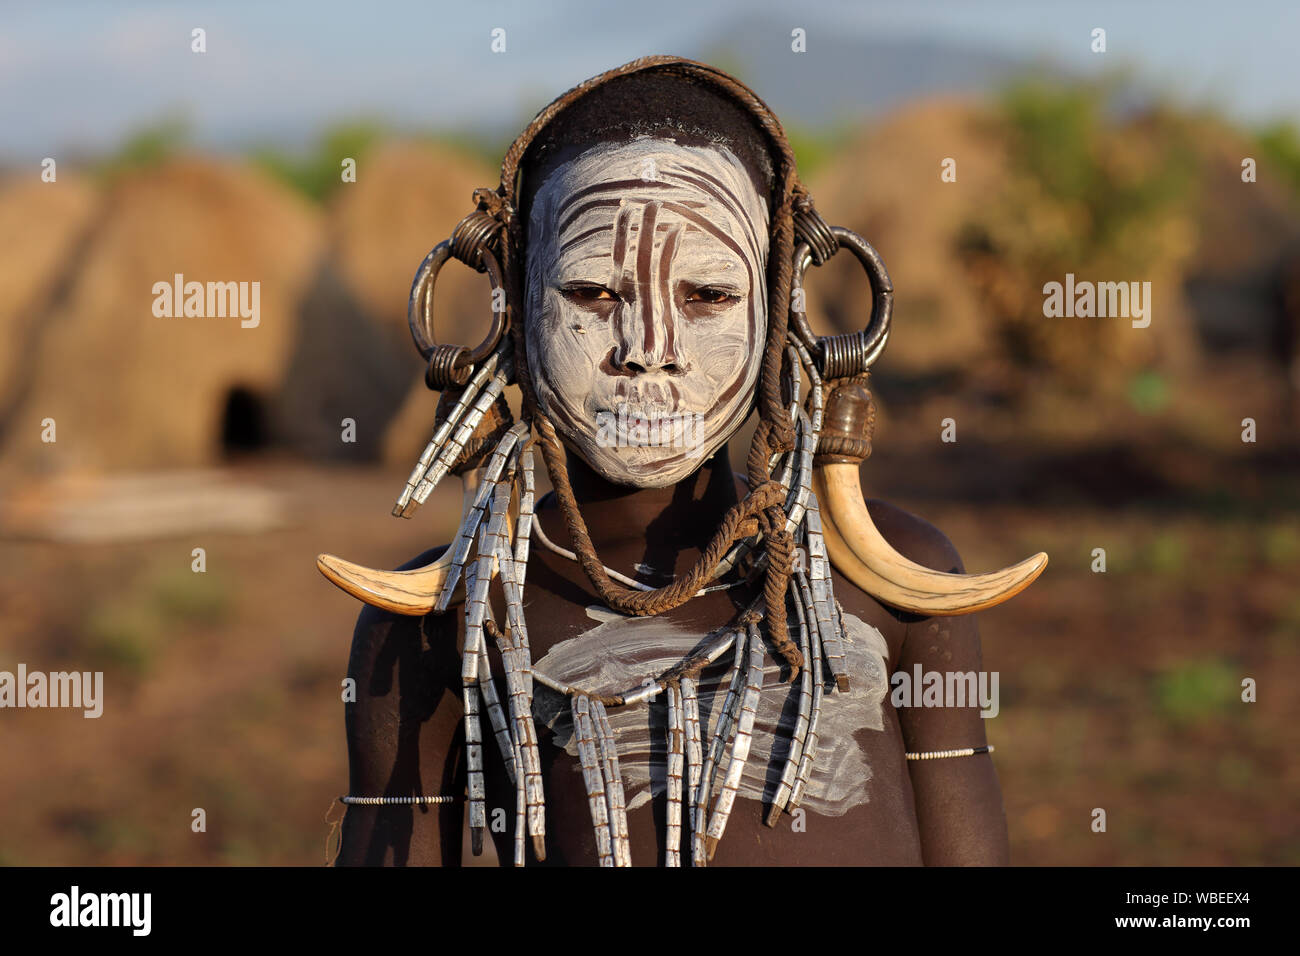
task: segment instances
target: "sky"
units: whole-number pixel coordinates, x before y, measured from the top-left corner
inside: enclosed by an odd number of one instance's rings
[[[186,116],[198,145],[225,149],[259,141],[299,146],[331,122],[370,115],[410,129],[517,127],[551,98],[588,76],[646,53],[667,52],[697,56],[731,37],[769,30],[780,39],[757,56],[787,55],[789,29],[805,28],[811,58],[824,40],[839,57],[852,55],[853,44],[923,41],[955,49],[1046,63],[1082,76],[1123,65],[1134,69],[1144,84],[1192,103],[1213,105],[1237,119],[1254,125],[1280,119],[1300,122],[1300,4],[1291,0],[1224,2],[1145,0],[938,2],[807,0],[662,0],[597,3],[591,0],[434,2],[161,2],[157,0],[6,2],[0,9],[0,161],[23,162],[63,151],[109,151],[131,132],[170,116]],[[1092,28],[1106,28],[1108,52],[1099,56],[1089,49]],[[191,53],[191,30],[206,30],[207,53]],[[506,52],[491,52],[491,30],[506,30]]]

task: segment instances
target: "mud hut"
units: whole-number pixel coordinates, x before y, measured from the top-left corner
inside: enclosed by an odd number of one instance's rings
[[[236,163],[187,157],[121,174],[96,210],[89,238],[76,257],[62,257],[53,283],[62,291],[39,310],[39,343],[22,355],[33,371],[14,396],[1,456],[7,468],[28,472],[132,469],[202,465],[222,459],[223,446],[247,444],[266,435],[267,402],[284,378],[296,340],[299,310],[321,254],[323,233],[317,209],[261,173]],[[41,423],[55,422],[54,442]]]
[[[1080,172],[1094,189],[1077,197],[1054,194],[1037,169],[1026,167],[1020,134],[1008,112],[988,103],[948,98],[911,105],[863,133],[814,184],[820,207],[869,238],[883,254],[896,288],[895,329],[889,349],[890,371],[922,379],[958,373],[984,389],[1029,397],[1043,383],[1068,386],[1082,396],[1106,387],[1097,372],[1105,368],[1117,389],[1136,370],[1153,365],[1184,371],[1196,354],[1181,278],[1192,244],[1193,225],[1185,201],[1173,200],[1107,234],[1096,220],[1122,206],[1116,197],[1162,175],[1164,157],[1177,148],[1171,125],[1137,116],[1121,122],[1098,121]],[[1150,281],[1157,310],[1149,328],[1135,328],[1125,318],[1055,319],[1044,316],[1044,285],[1065,280],[1067,271],[1091,282]],[[834,263],[824,281],[828,322],[842,329],[862,323],[844,304],[862,302],[862,278],[848,262]]]
[[[9,178],[0,187],[0,439],[15,424],[14,412],[37,366],[34,360],[48,326],[39,320],[50,303],[66,293],[59,280],[69,274],[69,264],[81,258],[99,207],[101,197],[90,181],[67,170],[53,182],[44,182],[34,173]]]
[[[403,142],[386,145],[360,162],[356,182],[339,189],[329,213],[332,258],[342,286],[384,331],[402,358],[394,373],[400,376],[400,397],[384,432],[383,459],[409,466],[427,439],[438,397],[422,384],[423,366],[407,333],[407,303],[411,282],[422,259],[472,209],[471,196],[475,187],[496,185],[497,169],[451,148],[429,143]],[[487,327],[489,309],[486,279],[454,261],[445,268],[438,282],[435,309],[436,332],[442,341],[476,344]]]

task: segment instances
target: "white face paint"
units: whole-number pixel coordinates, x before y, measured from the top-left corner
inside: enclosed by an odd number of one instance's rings
[[[568,446],[612,483],[660,488],[685,478],[734,433],[752,408],[767,330],[765,269],[768,249],[768,210],[741,161],[722,147],[684,147],[668,139],[643,137],[624,144],[596,146],[555,170],[537,192],[529,222],[526,327],[529,367],[540,405]]]

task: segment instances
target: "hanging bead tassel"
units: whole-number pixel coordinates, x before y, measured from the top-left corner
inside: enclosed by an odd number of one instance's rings
[[[787,804],[787,810],[792,813],[798,808],[806,788],[818,747],[818,726],[823,695],[823,681],[822,650],[818,628],[810,620],[808,630],[809,635],[811,667],[813,671],[811,713],[794,786]],[[796,572],[795,577],[798,583],[805,612],[811,619],[814,612],[812,595],[804,572]]]
[[[517,867],[525,867],[525,844],[527,829],[527,803],[524,779],[522,773],[515,778],[516,794],[516,807],[514,853],[513,863]],[[514,751],[514,765],[523,768],[523,757],[520,747],[516,743]]]
[[[436,460],[445,449],[445,443],[466,412],[480,397],[485,384],[494,377],[502,360],[506,355],[508,345],[504,344],[485,360],[463,389],[456,404],[437,427],[412,471],[393,509],[393,515],[408,517],[414,513],[414,507],[409,507],[417,488],[427,477]]]
[[[700,714],[697,685],[694,679],[683,677],[680,681],[681,707],[685,728],[685,745],[687,770],[686,791],[689,800],[698,792],[701,784],[703,758]],[[696,816],[692,811],[687,814],[694,837]]]
[[[532,840],[535,855],[539,861],[545,860],[545,805],[536,732],[532,714],[531,662],[522,605],[522,590],[518,580],[520,567],[514,559],[518,544],[509,540],[505,530],[505,520],[516,463],[521,460],[526,466],[532,462],[512,450],[503,468],[508,475],[494,491],[491,503],[492,513],[499,516],[497,533],[485,536],[481,551],[494,558],[501,578],[506,614],[506,631],[495,630],[494,636],[501,654],[506,675],[507,697],[512,739],[515,745],[517,802],[522,802],[527,824],[516,829],[516,858],[522,858],[520,845],[525,831]],[[520,439],[526,437],[528,423],[519,423],[511,431]],[[488,532],[492,532],[492,521],[488,520]]]
[[[466,571],[465,646],[462,668],[464,692],[471,842],[474,855],[481,855],[486,821],[480,723],[478,713],[480,672],[487,667],[484,624],[488,614],[488,594],[496,562],[495,553],[502,548],[505,537],[510,488],[509,477],[491,484],[485,481],[484,488],[491,490],[490,518],[481,530],[478,558]],[[501,468],[507,467],[513,460],[510,454],[512,443],[506,447]],[[487,685],[495,697],[489,671]]]
[[[739,630],[736,636],[733,662],[729,677],[728,688],[709,749],[705,755],[698,788],[695,792],[692,825],[692,863],[696,866],[706,866],[708,859],[706,840],[708,822],[708,809],[712,794],[715,771],[724,754],[734,722],[744,676],[744,663],[747,650],[748,638],[745,630]]]
[[[669,684],[667,689],[668,737],[666,776],[667,796],[665,865],[669,867],[681,867],[680,857],[683,777],[686,744],[682,695],[679,685]]]
[[[545,808],[537,738],[531,710],[531,696],[526,689],[522,669],[527,666],[521,659],[521,652],[504,633],[497,633],[497,642],[505,668],[509,710],[513,732],[512,736],[517,746],[517,767],[521,769],[516,779],[517,791],[522,791],[527,818],[527,832],[532,841],[535,855],[539,861],[545,861]],[[516,836],[517,841],[521,840],[525,828],[519,827]],[[510,637],[515,636],[512,626]]]
[[[807,666],[802,670],[798,713],[790,740],[789,749],[778,788],[766,819],[767,826],[774,827],[785,809],[797,778],[797,769],[803,753],[812,709],[813,684],[813,667]],[[800,648],[807,661],[811,661],[813,654],[808,624],[801,596],[794,578],[791,577],[790,588],[798,621]]]
[[[490,498],[516,444],[527,433],[528,423],[520,421],[502,437],[482,473],[481,484],[476,493],[474,501],[464,517],[452,547],[453,556],[446,580],[433,610],[435,614],[444,613],[449,605],[456,586],[462,575],[471,545],[487,510]]]
[[[462,688],[469,816],[472,854],[477,856],[482,854],[486,819],[484,800],[485,790],[483,774],[478,682],[480,647],[482,640],[481,616],[477,629],[472,625],[473,611],[473,600],[467,603],[467,622],[464,651],[462,659]],[[466,588],[478,593],[477,581],[473,580],[476,570],[472,568]],[[485,580],[483,592],[487,592]]]
[[[536,732],[532,714],[532,665],[522,601],[522,584],[523,564],[514,557],[519,554],[519,540],[515,541],[513,550],[504,536],[496,541],[496,554],[503,587],[509,643],[502,639],[498,641],[506,667],[514,735],[522,753],[523,778],[519,785],[523,786],[528,814],[528,832],[539,860],[544,860],[545,807]],[[531,465],[531,453],[526,449],[521,457],[525,474]],[[519,534],[523,531],[521,522],[516,525]]]
[[[596,838],[597,852],[600,866],[611,867],[615,865],[612,835],[610,827],[602,766],[595,738],[595,730],[591,720],[589,699],[584,695],[579,694],[571,698],[571,711],[579,758],[588,795],[589,807]]]
[[[515,747],[501,702],[491,675],[490,666],[486,654],[480,654],[479,659],[479,686],[500,751],[502,755],[508,777],[513,784],[516,779]]]
[[[505,361],[464,414],[451,438],[447,440],[430,468],[417,485],[411,499],[404,508],[402,514],[408,517],[421,505],[425,503],[433,489],[455,465],[485,414],[505,388],[512,373],[511,362]]]
[[[763,644],[755,624],[751,622],[748,626],[748,660],[744,692],[741,696],[740,711],[731,745],[727,773],[709,824],[706,839],[706,854],[711,861],[725,829],[741,780],[752,742],[752,735],[763,682]]]
[[[521,599],[529,552],[531,531],[534,518],[535,478],[534,467],[534,453],[531,444],[524,448],[521,454],[521,468],[519,473],[521,480],[520,503],[513,557],[518,570],[517,578]]]
[[[531,531],[535,519],[533,514],[535,490],[534,473],[534,455],[531,447],[524,447],[519,456],[520,467],[516,474],[520,485],[520,503],[513,547],[502,547],[498,556],[501,567],[508,619],[523,659],[525,684],[530,700],[533,692],[533,680],[527,628],[524,622],[523,597]]]
[[[589,703],[599,752],[605,777],[605,790],[608,806],[610,826],[612,835],[615,866],[631,867],[630,843],[627,825],[625,795],[617,753],[617,746],[604,704],[599,700],[591,699]]]
[[[510,781],[514,784],[516,767],[514,757],[515,747],[503,709],[492,678],[486,653],[480,653],[479,658],[479,686]],[[499,540],[505,540],[504,532],[494,537],[492,527],[503,527],[509,500],[509,485],[499,484],[492,500],[491,518],[487,526],[480,529],[480,555],[475,572],[475,588],[484,580],[490,581],[492,574],[492,563],[491,558]],[[491,607],[487,600],[487,588],[483,587],[483,624],[493,621]],[[481,633],[474,638],[481,649],[487,645]]]
[[[836,622],[828,558],[820,520],[819,504],[814,496],[810,496],[806,518],[806,532],[809,566],[808,573],[815,610],[817,625],[829,668],[839,690],[846,693],[849,688],[849,679],[840,627]]]

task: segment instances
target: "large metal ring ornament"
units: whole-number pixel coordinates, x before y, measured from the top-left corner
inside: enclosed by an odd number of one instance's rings
[[[508,329],[508,316],[501,269],[497,257],[487,245],[477,246],[477,258],[490,282],[493,309],[490,329],[480,344],[472,349],[461,346],[439,345],[434,336],[434,289],[438,275],[443,266],[453,255],[453,240],[448,239],[438,244],[423,260],[414,279],[408,303],[408,323],[413,340],[422,357],[430,364],[425,378],[431,388],[442,388],[451,385],[464,385],[468,380],[473,368],[493,352]]]
[[[892,283],[881,256],[868,242],[855,232],[842,227],[830,227],[840,248],[848,248],[859,261],[867,275],[872,293],[872,308],[867,324],[861,331],[833,336],[816,336],[809,325],[805,309],[795,309],[793,305],[803,287],[807,270],[816,259],[808,241],[801,241],[795,249],[792,287],[791,330],[816,358],[821,376],[827,380],[854,376],[868,371],[882,353],[887,343],[891,328],[893,301]]]

